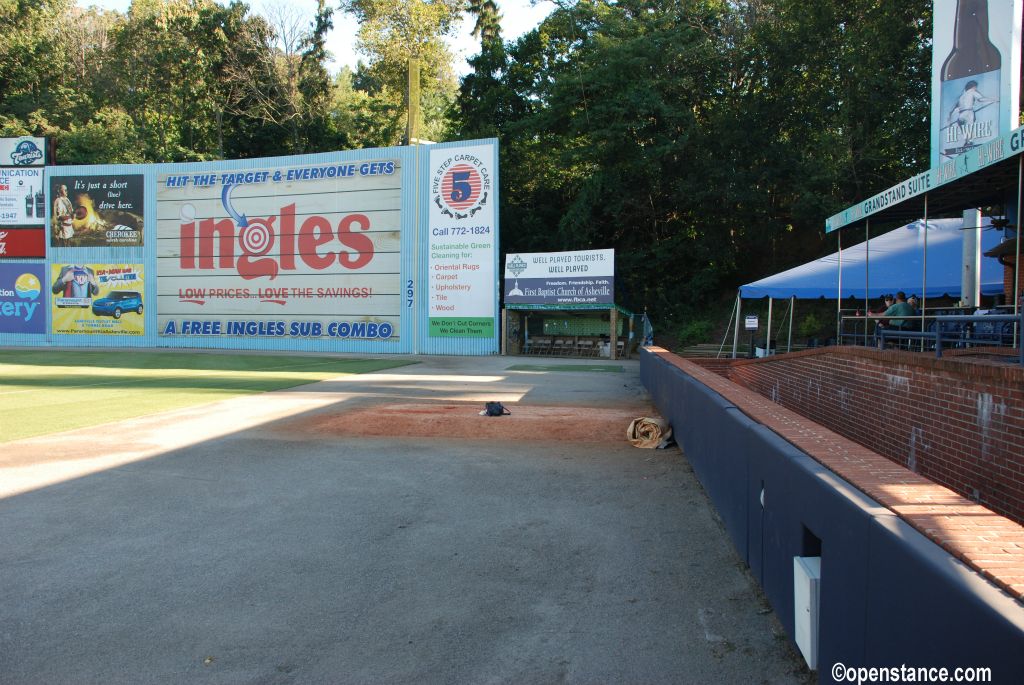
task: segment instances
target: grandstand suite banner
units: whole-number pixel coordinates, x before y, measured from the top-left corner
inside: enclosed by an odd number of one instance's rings
[[[161,336],[230,336],[248,338],[301,338],[398,339],[401,300],[400,255],[402,186],[399,161],[387,157],[371,161],[275,166],[212,172],[162,174],[157,177],[157,211],[158,329]]]
[[[1024,126],[1003,135],[936,167],[905,180],[828,218],[825,224],[826,233],[839,229],[869,217],[903,201],[919,196],[990,166],[1024,150]]]
[[[614,249],[548,253],[511,253],[506,255],[504,282],[504,295],[506,304],[614,304]]]

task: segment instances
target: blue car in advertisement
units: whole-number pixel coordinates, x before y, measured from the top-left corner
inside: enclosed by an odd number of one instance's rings
[[[92,309],[93,314],[99,316],[111,316],[116,319],[120,319],[122,313],[132,311],[140,315],[143,313],[142,295],[136,291],[118,290],[110,293],[104,297],[93,300]]]

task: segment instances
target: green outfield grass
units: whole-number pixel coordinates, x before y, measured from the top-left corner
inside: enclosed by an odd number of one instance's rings
[[[366,360],[284,355],[76,350],[46,351],[0,350],[0,442],[70,430],[238,396],[292,387],[343,375],[366,373],[415,363],[408,360]]]
[[[609,373],[620,373],[624,370],[622,366],[616,365],[581,365],[559,364],[520,364],[507,367],[508,370],[527,371],[560,372],[586,372]]]

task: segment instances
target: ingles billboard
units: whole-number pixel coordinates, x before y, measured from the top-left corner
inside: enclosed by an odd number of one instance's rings
[[[368,162],[276,167],[212,173],[158,175],[157,183],[158,330],[161,336],[227,336],[257,338],[303,338],[398,339],[401,298],[400,277],[401,179],[397,159],[382,159]]]

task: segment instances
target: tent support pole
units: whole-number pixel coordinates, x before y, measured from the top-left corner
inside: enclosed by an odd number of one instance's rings
[[[924,313],[926,310],[927,274],[928,238],[929,229],[928,224],[928,193],[924,193],[924,216],[923,265],[922,282],[921,307],[920,332],[924,333],[926,325],[925,324]],[[922,336],[921,343],[921,350],[923,353],[925,346],[925,341]]]
[[[865,300],[864,311],[864,317],[863,343],[866,348],[868,342],[868,312],[870,308],[869,303],[869,282],[870,272],[869,268],[870,250],[870,219],[866,217],[865,222],[865,289],[864,296]]]
[[[1024,156],[1018,156],[1019,163],[1018,168],[1017,214],[1015,231],[1016,239],[1016,250],[1014,266],[1014,287],[1013,291],[1014,295],[1013,311],[1015,316],[1019,315],[1020,299],[1020,270],[1021,248],[1021,213],[1022,191],[1022,175],[1024,175]],[[1015,323],[1014,330],[1014,336],[1013,343],[1015,347],[1019,344],[1024,344],[1024,342],[1019,341],[1019,336],[1024,335],[1024,331],[1020,331]]]
[[[787,318],[791,319],[793,302],[792,298],[787,302],[788,308],[787,313],[784,313],[780,320],[778,329],[772,337],[770,334],[770,339],[778,341],[780,339],[783,327],[786,326]]]
[[[773,299],[770,295],[768,305],[768,309],[765,346],[765,356],[770,356],[771,352],[772,331],[771,330],[773,306]]]
[[[793,321],[795,305],[795,296],[791,296],[790,300],[789,325],[788,337],[787,346],[787,353],[792,352],[792,341]]]
[[[737,356],[739,334],[739,324],[741,313],[741,296],[738,290],[735,309],[736,314],[733,340],[732,357],[734,360]]]
[[[725,347],[729,334],[731,328],[734,322],[733,322],[736,305],[734,301],[734,305],[730,312],[729,322],[718,352],[716,355],[716,358],[720,358]],[[735,351],[734,354],[735,357]]]
[[[837,310],[836,333],[836,344],[841,343],[842,305],[842,258],[841,231],[837,231],[838,278],[837,297]]]

